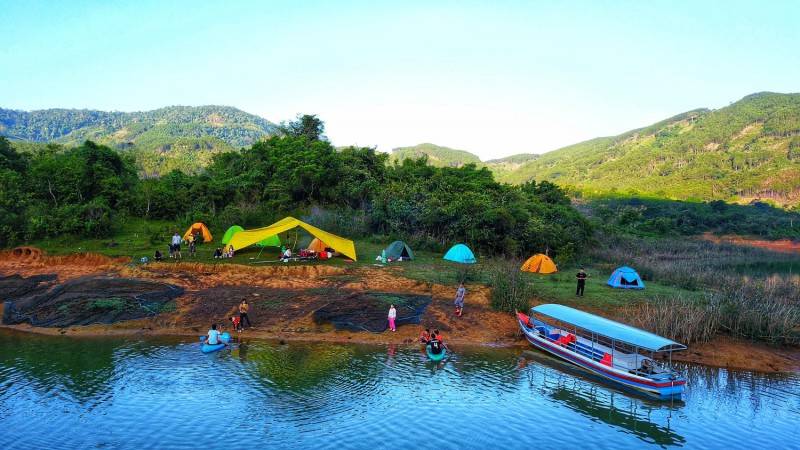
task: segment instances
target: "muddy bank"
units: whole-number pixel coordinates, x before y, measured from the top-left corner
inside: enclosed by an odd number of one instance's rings
[[[771,240],[767,240],[734,235],[726,235],[718,236],[711,233],[703,233],[700,238],[707,241],[715,243],[720,243],[759,248],[782,253],[796,254],[800,255],[800,241],[795,241],[787,239]]]
[[[250,303],[253,327],[245,332],[247,337],[269,339],[414,345],[421,329],[427,327],[441,329],[448,344],[530,347],[522,338],[512,315],[493,311],[489,305],[489,290],[483,286],[468,286],[469,292],[464,317],[454,316],[452,301],[453,287],[405,279],[393,267],[333,267],[321,265],[262,267],[189,263],[162,263],[133,266],[120,261],[93,255],[76,255],[68,257],[37,257],[34,261],[0,258],[0,275],[39,280],[35,283],[24,281],[35,290],[40,283],[77,283],[81,280],[102,278],[135,280],[143,286],[173,286],[183,292],[171,300],[158,314],[111,320],[116,323],[102,323],[94,318],[80,322],[89,325],[75,326],[51,322],[52,328],[32,326],[28,323],[3,326],[20,330],[55,335],[175,335],[196,336],[204,333],[212,322],[227,324],[226,319],[235,313],[237,304],[244,298]],[[675,353],[675,359],[717,366],[762,371],[800,371],[800,350],[775,348],[747,342],[720,338],[709,344],[691,346],[689,352]],[[410,324],[400,323],[396,333],[382,332],[388,302],[396,303],[407,302]],[[17,287],[0,282],[0,296],[12,294]],[[354,319],[366,327],[349,326]]]

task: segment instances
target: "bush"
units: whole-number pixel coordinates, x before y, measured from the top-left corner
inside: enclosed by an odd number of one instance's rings
[[[494,310],[503,312],[526,311],[530,308],[530,300],[533,295],[533,285],[523,278],[523,273],[519,269],[521,262],[517,261],[504,260],[492,265],[488,272],[489,285],[492,289],[491,300],[491,306]]]

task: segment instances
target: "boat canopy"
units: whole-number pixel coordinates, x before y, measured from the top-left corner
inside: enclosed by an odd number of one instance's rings
[[[649,332],[624,324],[559,304],[542,304],[531,309],[532,313],[537,313],[575,326],[599,335],[637,347],[655,352],[663,351],[684,350],[686,346]]]

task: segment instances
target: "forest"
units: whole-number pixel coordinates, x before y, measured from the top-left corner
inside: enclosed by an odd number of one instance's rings
[[[304,116],[282,127],[280,133],[240,151],[215,154],[207,168],[194,176],[177,170],[160,177],[139,178],[132,156],[88,140],[78,147],[45,146],[32,152],[18,153],[5,138],[0,138],[0,246],[5,247],[42,238],[70,235],[81,237],[108,237],[129,217],[169,220],[179,223],[203,222],[222,227],[236,223],[246,227],[264,226],[285,215],[317,211],[319,225],[352,237],[378,234],[402,238],[418,247],[438,250],[461,240],[488,254],[520,255],[543,250],[567,259],[591,241],[593,225],[571,206],[565,192],[550,182],[529,182],[515,187],[497,182],[489,170],[470,164],[457,168],[430,167],[424,159],[387,164],[388,156],[369,148],[336,148],[324,138],[324,123],[314,116]]]

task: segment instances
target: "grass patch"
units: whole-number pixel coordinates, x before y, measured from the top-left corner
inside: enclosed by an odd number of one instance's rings
[[[121,311],[126,309],[127,305],[126,301],[121,298],[107,298],[105,299],[96,299],[90,302],[88,306],[89,310],[112,311]]]
[[[177,304],[176,300],[171,300],[162,304],[161,304],[158,310],[159,313],[162,314],[174,313],[177,309]]]

